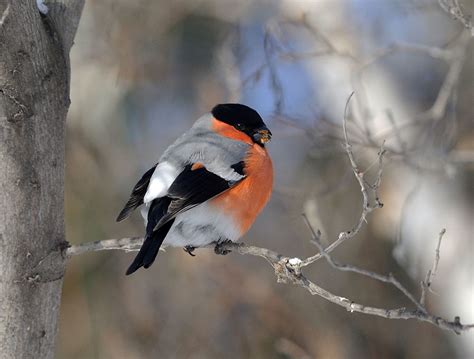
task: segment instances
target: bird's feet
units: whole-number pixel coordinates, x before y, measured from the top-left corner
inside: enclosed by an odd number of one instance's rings
[[[233,243],[231,240],[227,239],[225,240],[223,240],[216,243],[214,250],[215,253],[219,255],[226,255],[232,251],[230,250],[225,248],[225,246],[226,244]]]
[[[183,246],[183,250],[189,254],[189,255],[193,257],[197,255],[194,254],[194,249],[195,251],[196,247],[190,245],[188,245],[184,247]]]

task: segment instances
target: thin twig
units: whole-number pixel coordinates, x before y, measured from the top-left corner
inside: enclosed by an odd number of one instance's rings
[[[404,294],[407,298],[415,304],[419,310],[426,313],[426,310],[422,304],[416,300],[414,296],[390,273],[389,275],[383,275],[370,271],[351,265],[346,264],[342,264],[337,261],[333,259],[331,255],[325,251],[321,242],[321,234],[319,230],[315,231],[308,219],[306,214],[302,214],[303,218],[311,233],[312,237],[312,243],[315,244],[322,255],[332,267],[338,270],[343,271],[356,273],[382,282],[391,284]]]
[[[446,232],[446,229],[442,229],[439,234],[438,239],[438,241],[435,253],[435,257],[432,268],[430,274],[430,275],[427,281],[427,285],[430,286],[435,275],[436,275],[439,263],[440,257],[440,250],[441,242]]]
[[[434,121],[438,121],[442,119],[446,112],[449,101],[454,89],[459,82],[460,74],[467,58],[466,53],[469,41],[469,37],[464,31],[458,38],[453,48],[449,50],[451,54],[451,59],[448,70],[434,102],[429,109],[417,115],[413,118],[399,123],[397,125],[397,132],[406,127],[419,126]],[[375,139],[386,138],[396,134],[394,127],[392,125],[389,129],[379,131],[374,137]]]
[[[275,107],[274,112],[277,114],[281,114],[283,110],[284,104],[284,98],[283,87],[279,78],[278,73],[273,61],[272,56],[273,47],[275,46],[274,42],[269,31],[266,31],[264,38],[264,50],[266,66],[268,67],[271,83],[272,90],[275,97]]]
[[[466,29],[470,31],[472,37],[474,35],[474,26],[472,20],[470,16],[464,14],[464,10],[458,0],[438,0],[440,7],[451,16],[462,24]]]
[[[379,166],[376,179],[373,185],[368,184],[365,180],[365,171],[361,171],[358,166],[353,153],[351,144],[348,137],[347,130],[347,124],[349,104],[354,92],[347,99],[344,113],[343,126],[344,140],[345,142],[344,147],[351,164],[352,171],[358,182],[363,196],[362,211],[358,223],[350,230],[339,234],[338,239],[323,250],[327,253],[331,252],[345,241],[354,237],[358,234],[366,220],[368,215],[374,210],[383,206],[383,203],[379,200],[378,189],[380,185],[383,172],[383,156],[385,152],[383,143],[378,154],[378,162]],[[322,253],[318,253],[305,259],[301,265],[303,267],[311,264],[318,260],[323,256]],[[369,190],[373,192],[375,199],[375,205],[370,205]]]
[[[432,268],[428,270],[424,281],[421,282],[421,286],[422,290],[421,295],[420,302],[424,307],[426,299],[426,291],[431,289],[432,282],[437,272],[439,262],[440,258],[440,250],[441,242],[446,232],[446,229],[442,229],[439,234],[437,246],[435,252],[435,257],[433,263]]]
[[[457,46],[453,50],[453,60],[449,68],[444,81],[440,89],[437,97],[432,107],[429,111],[434,120],[440,120],[445,114],[448,103],[454,89],[459,82],[459,77],[467,56],[466,57],[467,46],[470,40],[469,35],[464,32],[460,36]]]

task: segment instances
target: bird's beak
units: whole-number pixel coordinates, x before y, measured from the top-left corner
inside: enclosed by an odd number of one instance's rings
[[[271,140],[272,134],[270,130],[266,127],[262,127],[255,131],[255,132],[253,135],[253,139],[254,141],[263,145]]]

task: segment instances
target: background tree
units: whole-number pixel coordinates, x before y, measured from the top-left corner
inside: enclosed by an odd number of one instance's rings
[[[69,95],[70,78],[69,55],[84,2],[80,0],[49,1],[49,13],[41,15],[34,0],[26,1],[0,0],[0,223],[0,357],[5,358],[50,358],[54,356],[60,300],[65,266],[62,250],[65,242],[64,209],[65,122],[70,102]]]

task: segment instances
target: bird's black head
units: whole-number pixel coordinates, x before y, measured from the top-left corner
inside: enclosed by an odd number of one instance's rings
[[[240,131],[248,135],[256,143],[262,146],[269,141],[270,141],[272,134],[263,121],[260,115],[253,109],[245,105],[233,103],[229,103],[227,104],[220,104],[215,106],[211,111],[213,116],[218,120],[228,124]]]

